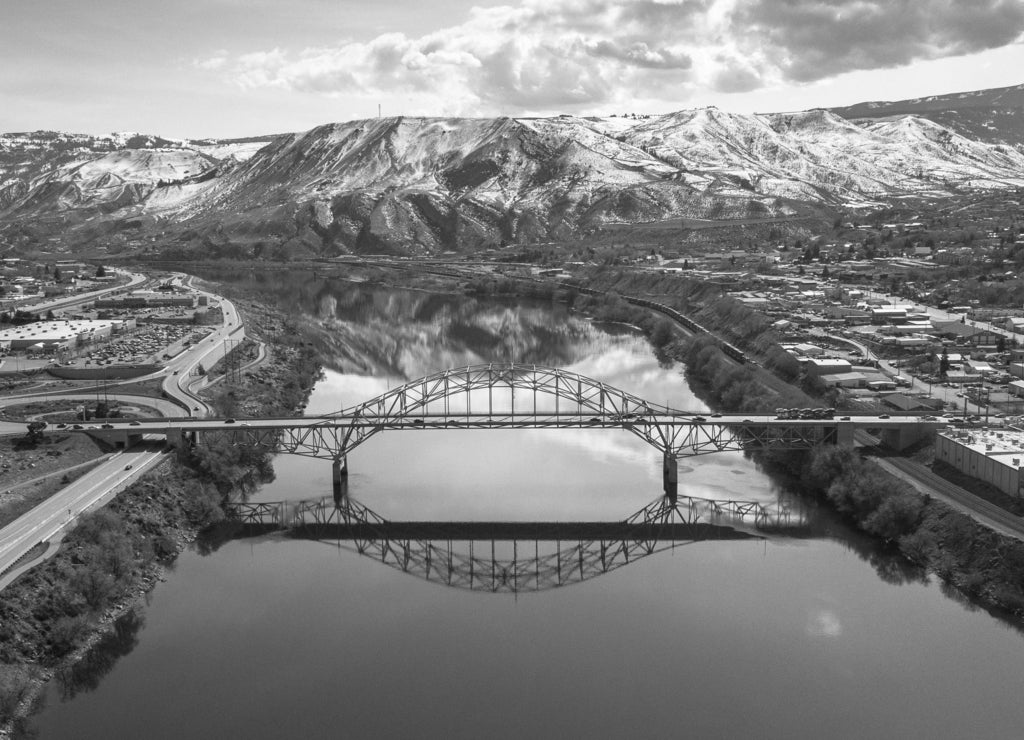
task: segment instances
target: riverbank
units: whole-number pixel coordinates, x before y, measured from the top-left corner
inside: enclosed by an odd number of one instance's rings
[[[920,493],[850,447],[823,446],[809,452],[763,453],[755,455],[761,464],[803,494],[826,502],[862,531],[881,540],[885,546],[925,572],[932,573],[965,596],[1021,629],[1024,625],[1024,543],[991,530],[940,501]],[[682,346],[676,357],[685,362],[691,388],[708,402],[723,411],[750,411],[770,409],[775,401],[757,379],[761,369],[731,364],[711,340],[697,337]]]
[[[46,683],[55,677],[73,676],[75,667],[88,660],[93,646],[119,636],[145,596],[163,579],[166,566],[205,529],[224,519],[221,504],[225,497],[248,490],[273,477],[270,450],[214,443],[200,446],[186,459],[169,453],[158,468],[146,474],[104,508],[87,516],[65,538],[58,552],[6,588],[0,601],[0,737],[8,736],[31,711]],[[224,415],[243,410],[254,415],[287,415],[301,404],[321,371],[315,355],[292,326],[276,319],[276,308],[251,298],[238,308],[252,336],[268,345],[268,359],[232,384],[221,383],[209,390],[209,399]]]
[[[7,587],[0,602],[0,671],[4,678],[0,685],[0,709],[5,729],[31,709],[32,702],[47,681],[82,658],[93,645],[161,579],[164,568],[200,531],[222,517],[217,491],[188,468],[169,457],[103,508],[84,517],[65,537],[58,552]]]

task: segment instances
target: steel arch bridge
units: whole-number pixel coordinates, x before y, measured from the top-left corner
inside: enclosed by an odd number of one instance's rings
[[[837,426],[833,420],[753,421],[746,419],[704,419],[699,413],[682,411],[652,403],[608,384],[564,369],[527,364],[491,363],[444,370],[397,387],[363,403],[313,421],[297,420],[292,424],[273,422],[220,431],[234,435],[242,434],[255,443],[275,447],[281,452],[334,460],[336,494],[347,473],[347,455],[372,436],[386,430],[425,429],[600,428],[626,429],[663,453],[665,492],[673,497],[677,488],[677,458],[723,451],[740,451],[750,449],[809,449],[823,442],[836,442]]]
[[[619,522],[391,522],[348,496],[338,501],[328,498],[291,502],[233,503],[228,506],[228,516],[239,524],[260,531],[287,529],[292,536],[333,543],[409,575],[457,589],[495,593],[518,593],[548,590],[586,581],[666,550],[703,541],[763,539],[766,534],[777,536],[798,535],[807,528],[806,513],[781,504],[770,507],[754,501],[718,500],[682,497],[673,503],[661,498]]]

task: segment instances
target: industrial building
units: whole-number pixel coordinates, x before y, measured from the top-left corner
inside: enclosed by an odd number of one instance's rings
[[[71,349],[78,346],[109,338],[113,334],[134,326],[134,320],[71,320],[37,322],[14,327],[0,331],[0,350],[9,351],[50,352]]]
[[[1018,497],[1024,496],[1024,478],[1021,471],[1024,458],[1024,432],[1001,430],[951,429],[937,434],[935,457],[966,474],[991,484],[1007,494]]]

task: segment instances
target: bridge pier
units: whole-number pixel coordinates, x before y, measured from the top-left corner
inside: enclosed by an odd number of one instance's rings
[[[882,444],[888,448],[900,452],[924,439],[935,436],[937,425],[916,422],[912,424],[906,424],[893,428],[883,430],[880,436]]]
[[[332,466],[332,475],[333,497],[336,504],[340,503],[343,499],[347,498],[348,492],[348,477],[347,456],[342,456],[334,459]]]
[[[677,458],[669,452],[665,452],[663,459],[663,486],[664,494],[673,505],[677,502],[678,492],[678,465]]]

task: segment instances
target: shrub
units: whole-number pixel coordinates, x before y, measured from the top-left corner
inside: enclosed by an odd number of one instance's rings
[[[891,541],[896,540],[903,535],[913,531],[917,526],[924,504],[918,495],[899,493],[884,499],[881,503],[864,521],[864,529],[870,533]]]
[[[75,649],[89,632],[90,628],[90,620],[88,615],[83,615],[61,617],[54,622],[50,634],[50,641],[53,652],[57,657],[62,656]]]

